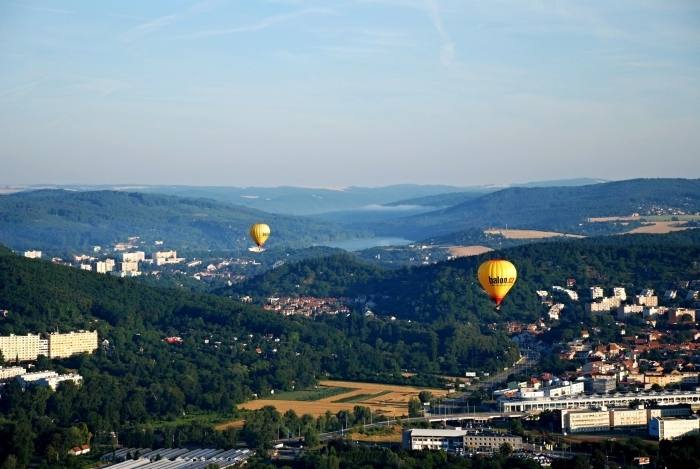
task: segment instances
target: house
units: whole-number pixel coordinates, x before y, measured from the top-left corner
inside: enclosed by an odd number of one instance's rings
[[[82,444],[84,445],[74,447],[69,450],[68,449],[68,454],[74,456],[78,456],[90,453],[90,446],[87,444]]]

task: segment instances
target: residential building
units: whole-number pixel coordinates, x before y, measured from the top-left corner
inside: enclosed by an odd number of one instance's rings
[[[557,397],[569,395],[575,395],[584,393],[584,381],[577,381],[572,383],[565,382],[563,383],[567,383],[559,386],[554,386],[542,388],[546,397]]]
[[[41,259],[42,255],[42,251],[34,250],[24,251],[24,257],[32,259]]]
[[[676,370],[669,373],[661,373],[647,372],[644,376],[644,383],[648,384],[652,386],[655,384],[664,387],[673,384],[685,384],[689,385],[698,384],[700,375],[700,372],[680,372]]]
[[[0,367],[0,381],[10,379],[26,373],[27,372],[25,368],[17,366],[7,367]]]
[[[588,312],[609,312],[617,308],[621,305],[622,301],[620,298],[614,297],[606,297],[597,302],[592,303],[588,303],[584,306]]]
[[[80,267],[80,270],[88,271],[92,271],[92,266],[89,264],[80,264],[79,269]]]
[[[98,261],[95,265],[95,270],[98,274],[99,273],[105,274],[114,270],[115,265],[115,261],[112,259],[106,259],[103,261]]]
[[[153,262],[158,266],[169,264],[176,264],[185,260],[182,258],[177,258],[177,251],[163,251],[161,252],[157,252],[153,253]]]
[[[122,253],[122,261],[125,262],[135,262],[137,263],[145,260],[145,253],[142,251],[139,251],[135,252],[128,252]]]
[[[139,272],[139,263],[136,261],[125,261],[121,263],[121,272],[126,273],[134,273]]]
[[[598,286],[593,286],[595,287],[590,287],[590,293],[591,299],[596,300],[594,299],[602,298],[605,296],[604,291],[604,289]]]
[[[644,305],[635,304],[633,305],[622,305],[618,307],[617,312],[617,320],[623,320],[631,315],[641,315],[644,310]]]
[[[49,358],[63,358],[80,353],[92,353],[98,348],[98,338],[97,331],[77,331],[79,332],[59,333],[51,333],[48,340],[49,350]]]
[[[696,322],[696,312],[694,309],[678,308],[672,308],[669,313],[669,322],[673,323],[688,322]]]
[[[0,336],[0,350],[6,362],[17,361],[32,361],[37,359],[39,348],[40,335],[28,334],[25,336],[11,335],[7,336]]]
[[[671,289],[667,290],[666,290],[664,294],[664,299],[669,300],[671,300],[676,299],[677,295],[677,290]]]
[[[653,295],[647,296],[639,295],[635,297],[635,304],[650,307],[655,307],[659,304],[657,296]]]
[[[700,419],[696,416],[686,418],[670,417],[655,417],[650,420],[649,425],[649,435],[659,440],[671,440],[692,434],[696,434],[700,432]]]
[[[627,296],[625,288],[621,287],[617,287],[613,288],[613,297],[618,298],[622,301],[626,301],[627,300]]]

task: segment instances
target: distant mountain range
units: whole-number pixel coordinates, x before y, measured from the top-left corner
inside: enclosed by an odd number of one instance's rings
[[[49,252],[63,252],[88,248],[93,245],[106,245],[125,240],[129,236],[139,236],[145,241],[165,240],[167,247],[193,251],[224,250],[241,250],[249,246],[248,229],[253,222],[265,221],[274,227],[268,246],[304,247],[330,240],[361,236],[367,232],[336,227],[330,224],[301,217],[269,214],[261,211],[205,199],[196,199],[162,195],[111,191],[96,191],[88,192],[57,190],[42,190],[0,196],[0,242],[16,249],[42,249]]]
[[[382,205],[393,205],[397,201],[454,193],[485,193],[495,191],[507,186],[485,186],[463,187],[444,185],[399,184],[380,187],[364,187],[354,186],[336,189],[328,188],[311,188],[286,186],[276,187],[247,187],[135,185],[81,185],[31,186],[12,188],[16,190],[59,189],[81,191],[91,191],[102,190],[164,194],[190,198],[206,198],[274,213],[293,215],[308,215],[329,212],[372,209]],[[533,182],[524,185],[547,186],[558,186],[588,184],[599,181],[591,179],[576,179]]]

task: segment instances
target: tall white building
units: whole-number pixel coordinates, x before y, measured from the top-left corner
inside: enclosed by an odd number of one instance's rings
[[[604,291],[603,287],[595,286],[590,288],[590,292],[591,298],[595,300],[596,299],[605,297],[604,296]]]

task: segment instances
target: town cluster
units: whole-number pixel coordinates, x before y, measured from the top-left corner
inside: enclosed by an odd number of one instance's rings
[[[350,313],[350,308],[347,306],[348,300],[343,298],[321,297],[312,297],[308,296],[296,297],[283,296],[285,297],[268,297],[263,308],[266,310],[275,312],[285,316],[298,315],[308,317],[319,315],[333,315]],[[243,300],[247,300],[250,297],[244,297]]]

